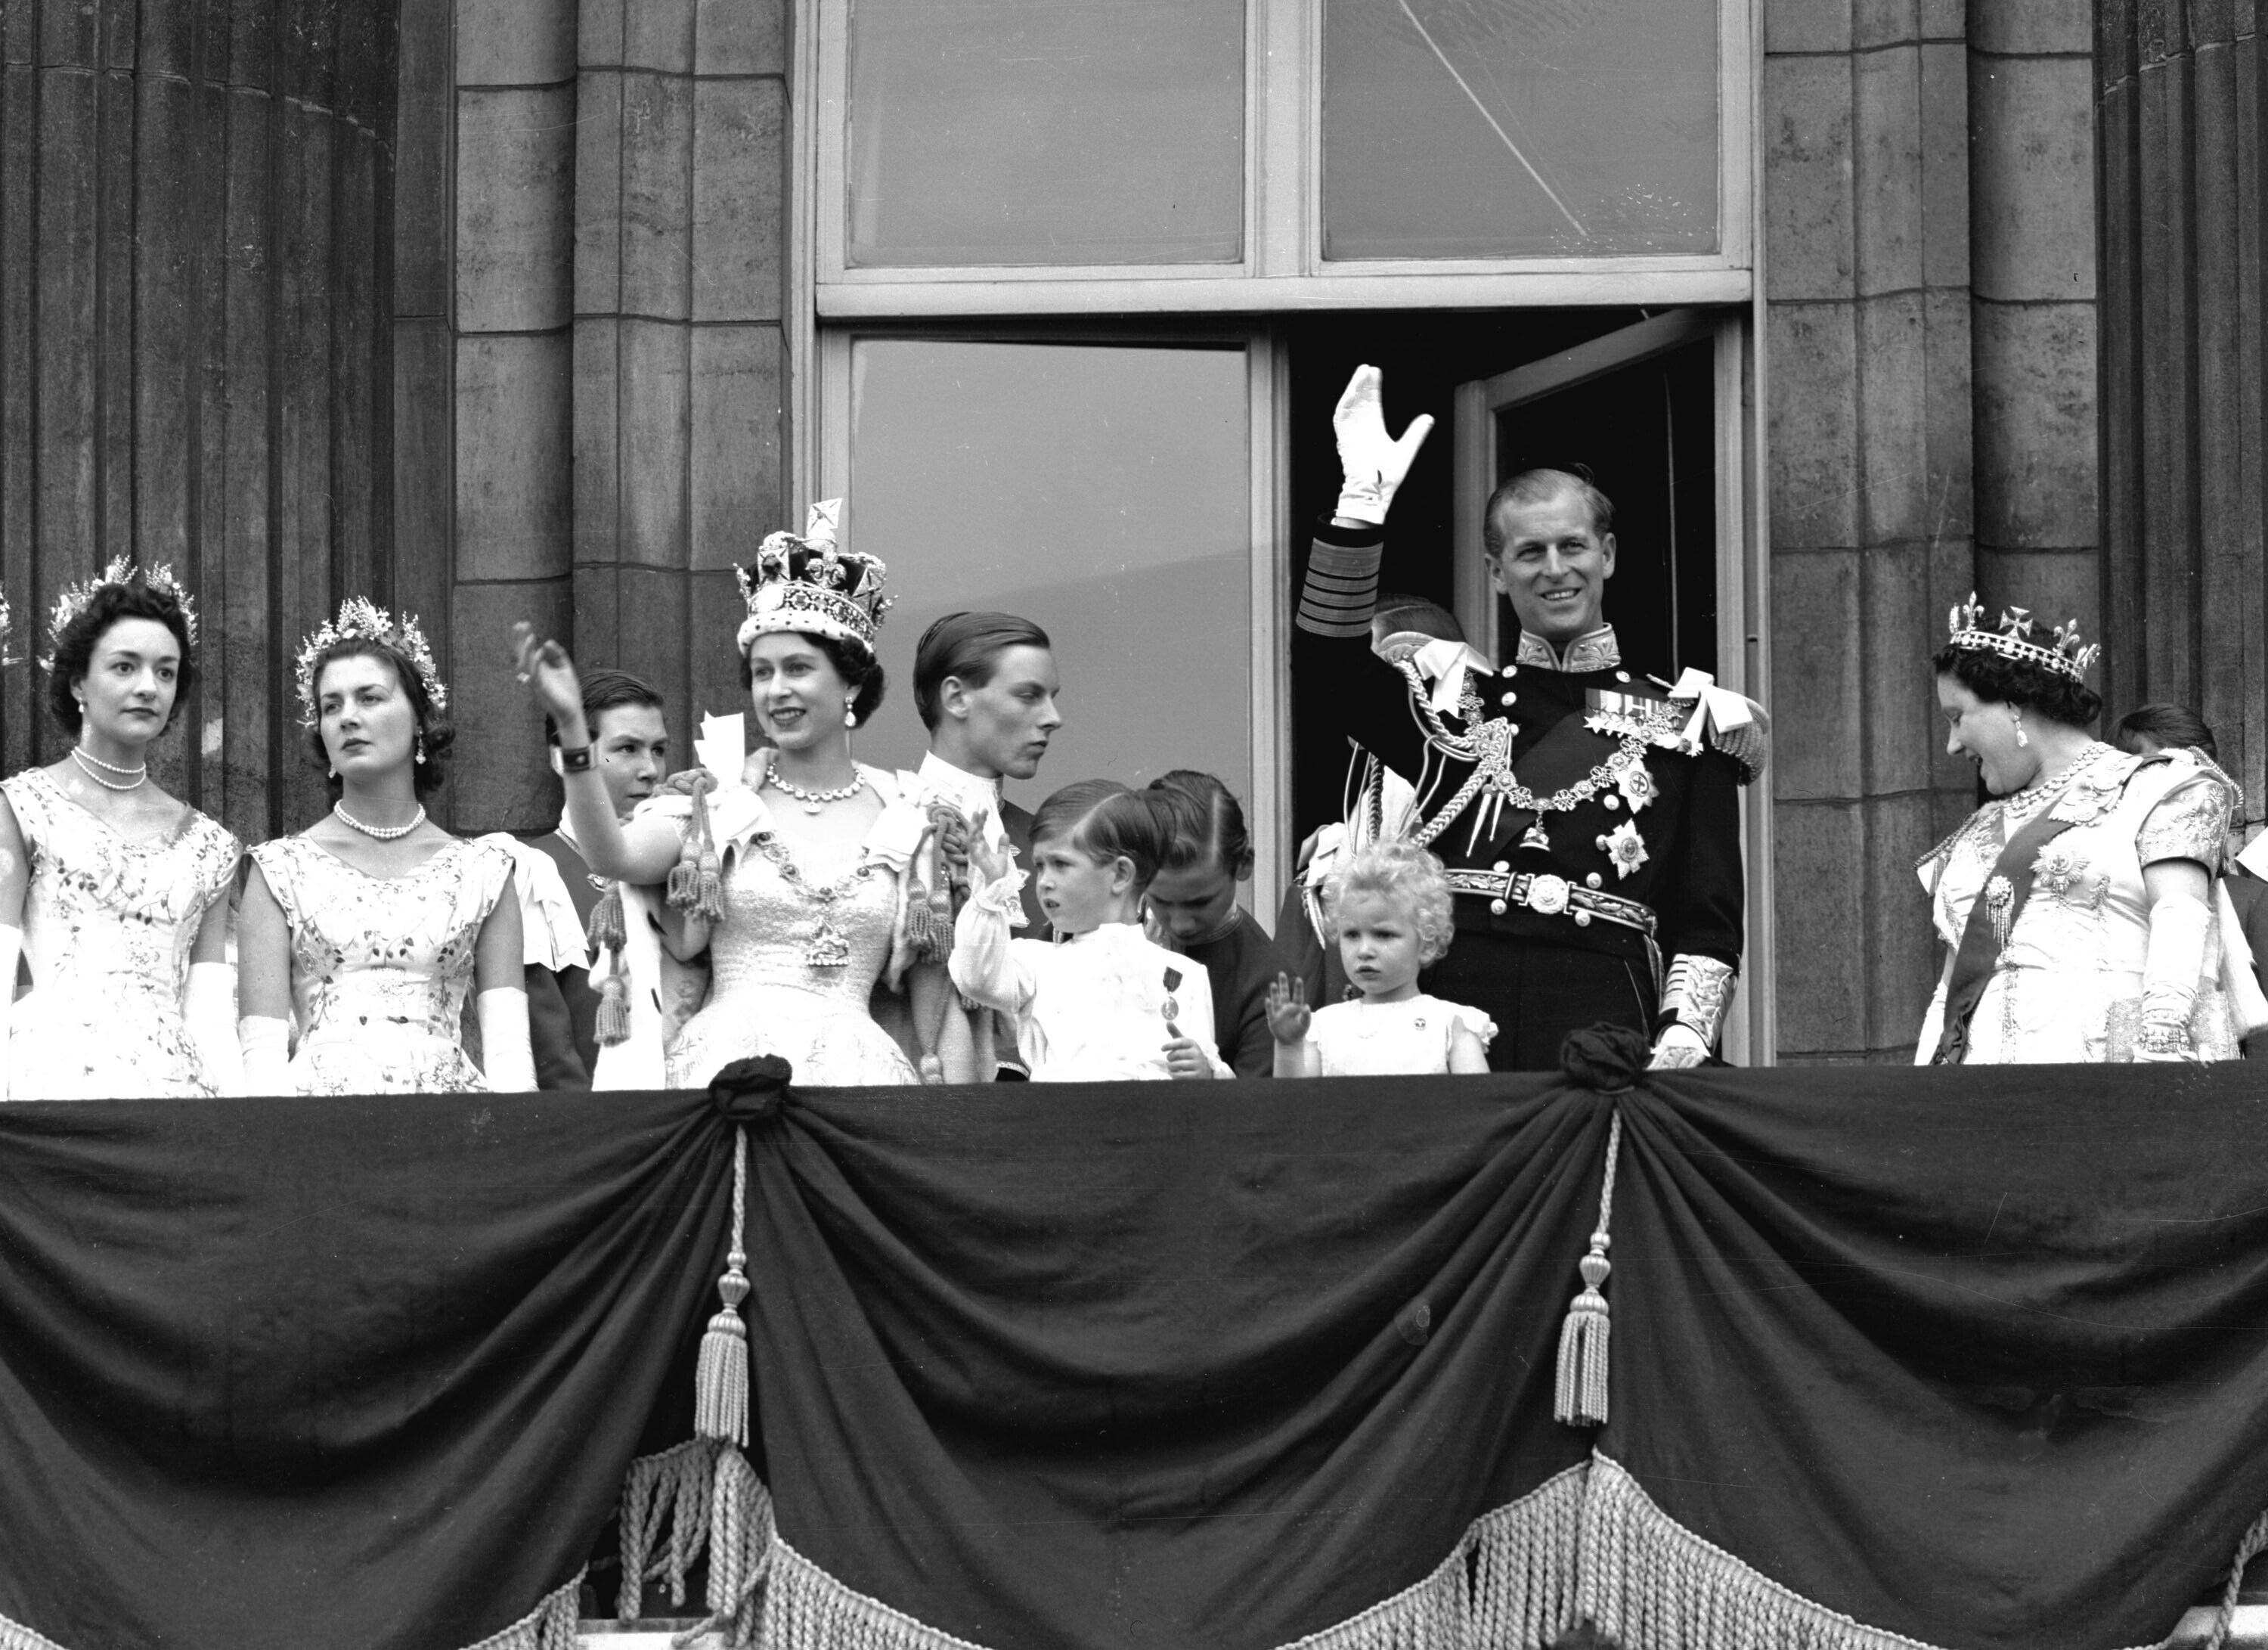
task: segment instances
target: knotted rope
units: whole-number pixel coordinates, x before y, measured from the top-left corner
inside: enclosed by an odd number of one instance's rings
[[[1618,1105],[1611,1116],[1597,1223],[1579,1268],[1585,1285],[1572,1300],[1563,1326],[1557,1362],[1555,1419],[1578,1428],[1604,1425],[1609,1418],[1609,1383],[1611,1321],[1603,1287],[1612,1270],[1609,1258],[1612,1202],[1624,1123]],[[1562,1070],[1570,1080],[1594,1089],[1608,1098],[1630,1092],[1648,1056],[1646,1039],[1627,1027],[1602,1025],[1568,1035],[1561,1051]]]

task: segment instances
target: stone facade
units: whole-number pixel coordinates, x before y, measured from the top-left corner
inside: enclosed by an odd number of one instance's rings
[[[0,5],[0,576],[28,608],[111,550],[188,563],[205,591],[214,637],[192,736],[171,747],[168,777],[254,836],[301,824],[316,799],[293,733],[280,726],[291,643],[340,592],[363,589],[423,614],[467,707],[445,816],[460,830],[540,826],[556,804],[530,711],[506,672],[505,630],[523,615],[572,640],[579,658],[655,677],[685,744],[696,709],[734,702],[733,560],[785,517],[787,344],[788,15],[784,0],[114,0],[99,4]],[[1932,950],[1911,862],[1974,803],[1967,765],[1945,757],[1926,664],[1951,603],[1967,593],[2097,622],[2095,102],[2186,90],[2182,120],[2215,130],[2213,48],[2251,50],[2249,22],[2140,48],[2096,73],[2085,0],[1760,0],[1765,513],[1778,754],[1772,773],[1781,1058],[1903,1058],[1930,984]],[[2250,515],[2252,561],[2184,596],[2147,592],[2146,663],[2113,681],[2229,705],[2220,660],[2260,681],[2258,490],[2218,503],[2228,455],[2213,447],[2185,471],[2213,522]],[[2119,481],[2110,507],[2116,646],[2140,561],[2174,554],[2134,525],[2161,512]],[[0,750],[11,768],[55,748],[22,671],[0,689]],[[2121,407],[2186,391],[2143,379],[2131,320],[2104,373]],[[2195,226],[2240,166],[2196,143]],[[2142,230],[2106,225],[2107,258],[2138,261]],[[2257,258],[2240,321],[2258,350]],[[2255,706],[2243,712],[2250,770],[2262,762]],[[2240,437],[2258,446],[2257,372]],[[2198,314],[2230,306],[2196,284]]]

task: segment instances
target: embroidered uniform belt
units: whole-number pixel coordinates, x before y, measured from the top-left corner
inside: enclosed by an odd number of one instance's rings
[[[1488,899],[1492,913],[1500,915],[1513,904],[1545,916],[1568,916],[1581,927],[1597,918],[1636,930],[1652,939],[1658,923],[1653,909],[1639,902],[1573,883],[1556,874],[1490,871],[1476,869],[1448,869],[1446,879],[1453,894]]]

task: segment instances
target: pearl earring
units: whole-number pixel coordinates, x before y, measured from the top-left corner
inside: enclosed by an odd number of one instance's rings
[[[855,711],[856,696],[846,697],[845,705],[844,726],[849,729],[855,729],[858,725],[858,718]]]
[[[422,733],[416,736],[414,759],[416,763],[423,764],[427,760]]]
[[[2016,743],[2021,748],[2028,747],[2029,740],[2023,727],[2020,707],[2011,706],[2011,717],[2014,728]]]

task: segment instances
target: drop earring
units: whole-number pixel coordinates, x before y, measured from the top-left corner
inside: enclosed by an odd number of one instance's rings
[[[855,710],[856,699],[854,696],[845,699],[844,726],[848,729],[855,729],[858,726],[858,718]]]
[[[414,760],[416,764],[424,764],[427,759],[422,732],[416,738]]]
[[[2022,724],[2020,707],[2011,706],[2012,721],[2014,725],[2016,742],[2019,748],[2026,748],[2029,744]]]

